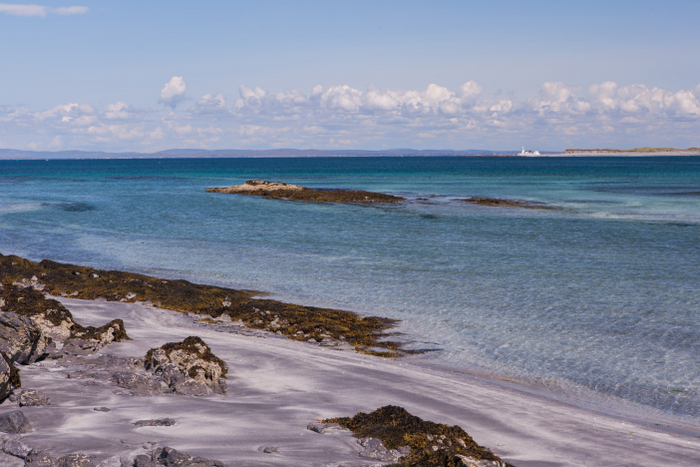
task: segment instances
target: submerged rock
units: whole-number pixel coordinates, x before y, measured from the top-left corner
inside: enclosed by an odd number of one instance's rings
[[[149,350],[144,360],[146,369],[151,371],[158,376],[167,384],[171,391],[179,394],[201,396],[210,393],[227,394],[227,387],[224,379],[228,370],[225,362],[214,355],[209,347],[199,337],[191,336],[178,343],[168,343],[158,348]]]
[[[484,197],[469,197],[461,199],[461,201],[484,206],[499,207],[512,207],[528,209],[554,209],[554,207],[542,203],[530,201]]]

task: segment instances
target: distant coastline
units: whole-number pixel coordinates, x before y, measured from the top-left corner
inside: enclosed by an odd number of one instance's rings
[[[598,149],[577,149],[575,148],[567,149],[560,155],[565,156],[696,156],[700,155],[700,148],[679,149],[668,147],[640,147],[642,148],[624,149],[612,149],[608,148]]]
[[[419,149],[355,150],[330,150],[285,148],[281,149],[224,149],[212,150],[190,149],[172,149],[149,153],[88,151],[76,150],[54,151],[35,151],[0,148],[0,160],[67,160],[156,159],[229,158],[281,158],[348,157],[491,157],[563,157],[608,156],[700,156],[700,148],[679,149],[673,148],[645,148],[628,149],[567,149],[563,152],[551,151],[537,151],[541,154],[523,154],[519,151],[474,149],[460,150]]]

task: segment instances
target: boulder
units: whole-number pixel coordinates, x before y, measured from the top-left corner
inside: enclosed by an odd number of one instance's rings
[[[23,459],[28,459],[33,450],[31,447],[23,443],[19,439],[14,439],[4,436],[0,438],[0,445],[4,453]]]
[[[27,364],[32,363],[45,356],[47,341],[39,326],[36,325],[33,320],[25,316],[21,316],[13,312],[0,312],[0,352],[6,354],[10,361],[22,364]]]
[[[29,421],[21,410],[17,410],[1,414],[0,415],[0,432],[12,434],[17,434],[28,433],[33,431],[32,427]]]
[[[184,395],[202,396],[210,393],[227,394],[227,387],[224,380],[227,372],[226,364],[212,353],[210,348],[199,337],[191,336],[178,343],[168,343],[158,348],[149,350],[144,360],[145,368],[151,371],[165,382],[172,392]]]

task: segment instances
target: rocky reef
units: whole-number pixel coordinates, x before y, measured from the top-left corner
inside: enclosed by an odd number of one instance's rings
[[[335,424],[351,430],[358,441],[365,449],[360,456],[383,461],[395,462],[390,466],[401,467],[442,466],[449,467],[512,467],[512,465],[504,462],[489,450],[479,445],[459,426],[450,426],[423,420],[411,414],[402,407],[386,406],[369,413],[360,412],[353,417],[335,418],[324,420],[323,424]]]
[[[257,196],[272,199],[325,203],[358,203],[362,204],[379,203],[393,203],[404,201],[404,198],[387,194],[357,190],[329,189],[313,189],[287,183],[250,180],[243,184],[229,187],[207,189],[206,192],[212,192],[247,195]]]
[[[328,346],[348,346],[362,352],[387,357],[397,357],[410,351],[403,350],[400,342],[387,339],[391,335],[389,331],[398,321],[380,317],[368,316],[363,317],[348,311],[291,304],[269,299],[252,298],[263,294],[256,291],[240,290],[195,284],[182,280],[165,280],[128,272],[96,270],[88,267],[57,263],[49,260],[34,262],[15,256],[0,255],[0,271],[7,296],[6,302],[12,305],[12,311],[32,317],[45,328],[45,335],[59,335],[78,339],[85,335],[75,324],[69,311],[55,300],[45,300],[44,293],[81,299],[133,302],[138,301],[150,302],[155,306],[177,311],[194,313],[206,319],[239,322],[252,329],[266,330],[292,339],[315,342]],[[30,285],[22,289],[26,297],[21,300],[13,295],[17,286],[12,286],[12,282]],[[104,336],[111,336],[117,339],[123,339],[121,329],[100,333]]]

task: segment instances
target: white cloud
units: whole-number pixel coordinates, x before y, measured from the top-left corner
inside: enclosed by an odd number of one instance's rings
[[[85,14],[90,10],[84,6],[75,6],[54,8],[38,5],[32,5],[14,4],[0,3],[0,13],[4,13],[16,16],[33,16],[46,17],[48,13],[53,13],[61,15],[70,15]]]
[[[228,112],[226,105],[226,97],[222,94],[219,93],[215,95],[206,94],[199,99],[195,105],[190,110],[195,113],[202,114],[207,114],[224,113]]]
[[[98,109],[86,103],[69,103],[44,110],[32,111],[25,108],[0,107],[0,138],[7,147],[26,147],[32,143],[41,148],[97,148],[108,151],[149,149],[154,150],[176,147],[302,147],[306,148],[353,147],[373,148],[438,146],[455,148],[486,147],[514,148],[546,142],[549,147],[604,145],[623,147],[632,144],[696,145],[700,127],[699,89],[668,90],[636,84],[622,86],[612,82],[597,83],[585,89],[559,82],[543,82],[532,99],[520,100],[513,95],[503,98],[485,95],[479,83],[469,81],[454,89],[433,83],[422,89],[381,89],[371,84],[365,91],[341,84],[325,88],[317,84],[309,93],[296,90],[269,91],[253,86],[241,86],[239,98],[231,105],[223,94],[205,94],[186,110],[177,106],[185,97],[186,85],[182,77],[173,77],[163,88],[160,101],[170,108],[137,110],[122,100]]]
[[[129,107],[126,103],[120,101],[114,104],[109,104],[105,113],[105,117],[108,119],[124,119],[129,118],[130,114]]]
[[[177,105],[185,99],[186,83],[182,76],[173,76],[168,83],[166,83],[160,93],[160,97],[158,102],[171,107],[174,109]]]
[[[47,14],[47,7],[43,6],[35,5],[26,5],[10,4],[0,3],[0,12],[16,16],[38,16],[45,17]]]
[[[63,7],[55,8],[51,10],[57,14],[62,15],[76,15],[85,14],[89,11],[88,7],[82,6],[72,6],[70,7]]]

